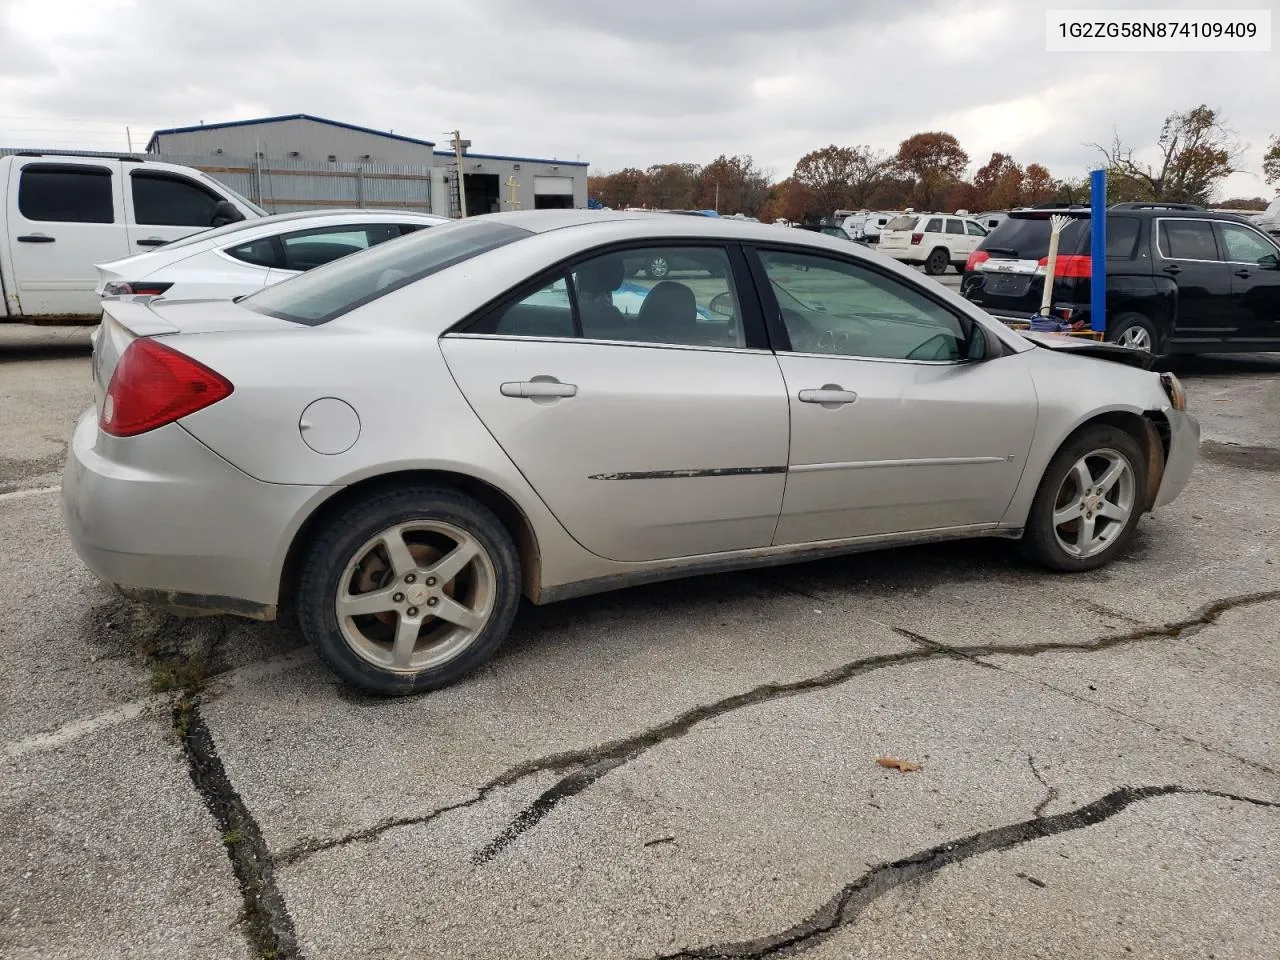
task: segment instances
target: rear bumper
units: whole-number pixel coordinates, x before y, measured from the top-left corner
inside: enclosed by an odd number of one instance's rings
[[[296,519],[322,487],[263,483],[242,473],[174,423],[128,440],[109,437],[100,432],[92,409],[79,419],[69,449],[62,489],[65,522],[74,550],[94,573],[126,594],[183,612],[222,612],[265,619],[275,617],[283,560]]]
[[[1181,492],[1189,480],[1198,457],[1200,438],[1200,425],[1194,417],[1176,410],[1168,410],[1167,415],[1170,425],[1170,443],[1163,478],[1153,506],[1160,507],[1172,502]]]

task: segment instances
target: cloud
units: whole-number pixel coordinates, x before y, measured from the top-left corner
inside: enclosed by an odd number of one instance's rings
[[[942,128],[956,134],[977,166],[995,149],[1047,165],[1059,175],[1080,175],[1098,158],[1087,142],[1109,140],[1113,130],[1132,143],[1153,143],[1164,115],[1204,102],[1219,108],[1252,148],[1243,161],[1255,170],[1273,126],[1272,92],[1280,88],[1280,59],[1271,54],[1046,54],[1043,9],[1013,0],[995,0],[979,6],[918,0],[910,4],[854,3],[847,0],[668,0],[589,4],[575,0],[470,0],[466,3],[312,0],[141,3],[137,0],[0,0],[0,143],[20,138],[29,117],[86,118],[83,128],[66,122],[67,138],[120,136],[126,124],[136,130],[302,111],[436,141],[458,126],[478,150],[589,159],[600,170],[678,160],[705,163],[721,153],[745,153],[784,176],[804,152],[831,143],[870,145],[890,151],[913,132]],[[1241,174],[1227,185],[1258,193],[1261,179]]]

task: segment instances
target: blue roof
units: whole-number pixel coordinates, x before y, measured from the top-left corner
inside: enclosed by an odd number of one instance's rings
[[[305,120],[340,128],[364,133],[368,133],[395,140],[433,148],[436,142],[417,139],[384,131],[323,118],[303,113],[289,115],[179,127],[154,131],[145,149],[150,152],[160,136],[257,125],[295,120]]]
[[[588,167],[590,162],[582,161],[573,161],[515,156],[481,154],[468,151],[463,155],[465,159],[477,158],[504,161],[523,162],[556,165],[563,165]],[[455,158],[455,153],[451,151],[434,151],[435,156],[445,156]]]

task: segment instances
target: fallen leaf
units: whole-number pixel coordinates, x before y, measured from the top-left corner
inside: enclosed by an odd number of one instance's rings
[[[885,768],[898,770],[903,773],[915,772],[922,769],[920,764],[909,761],[885,757],[879,757],[876,761],[878,765]]]

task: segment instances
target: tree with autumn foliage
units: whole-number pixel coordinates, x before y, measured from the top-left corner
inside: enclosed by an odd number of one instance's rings
[[[1053,199],[1060,189],[1060,185],[1052,176],[1047,168],[1037,163],[1030,163],[1025,167],[1023,181],[1023,202],[1028,205],[1032,205],[1048,202]]]
[[[1153,165],[1136,159],[1132,148],[1125,145],[1117,134],[1109,147],[1092,144],[1105,158],[1108,166],[1108,199],[1125,199],[1208,204],[1218,183],[1236,171],[1235,163],[1242,152],[1242,146],[1224,125],[1218,112],[1202,104],[1182,113],[1174,113],[1166,117],[1156,144],[1159,158]]]
[[[607,206],[617,209],[640,205],[643,201],[648,185],[648,179],[646,173],[636,168],[627,168],[608,174],[590,174],[589,179],[589,192],[590,196]]]
[[[994,152],[987,163],[976,171],[972,185],[976,195],[972,202],[972,206],[982,210],[1011,208],[1021,204],[1025,172],[1007,153]]]
[[[970,159],[954,136],[945,132],[933,131],[913,135],[900,143],[894,162],[896,169],[914,180],[912,197],[913,205],[925,209],[940,209],[944,204],[948,193],[956,183],[962,179]]]
[[[715,209],[719,212],[730,214],[742,213],[748,216],[758,216],[764,205],[769,192],[771,178],[768,172],[757,167],[750,155],[727,157],[723,154],[700,170],[695,205],[701,209]]]
[[[1263,158],[1263,175],[1267,183],[1280,185],[1280,135],[1273,135],[1270,141],[1269,147]]]

